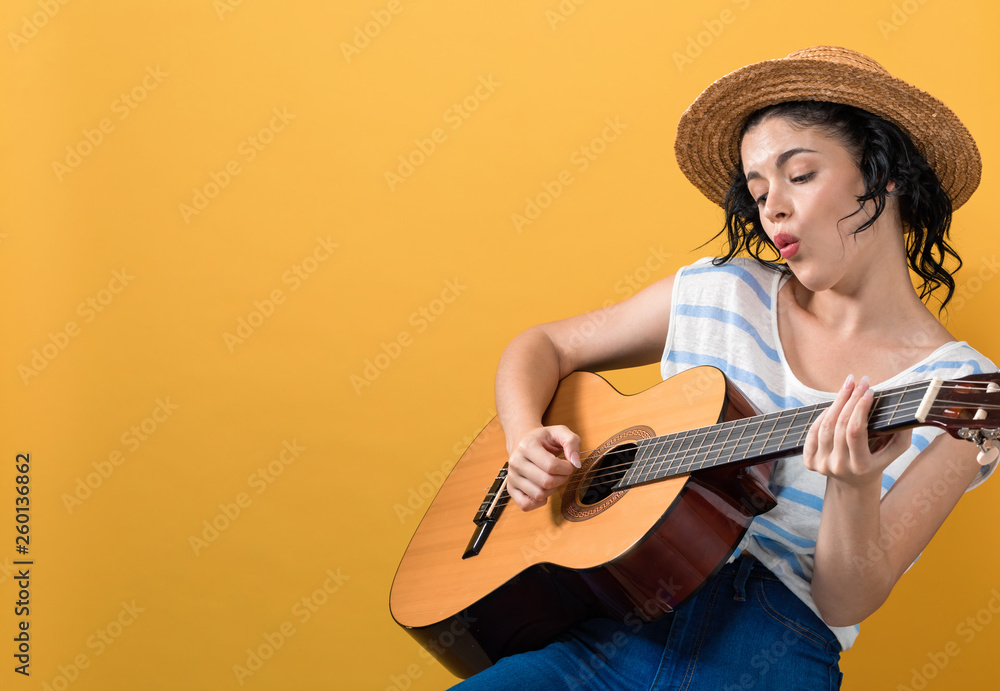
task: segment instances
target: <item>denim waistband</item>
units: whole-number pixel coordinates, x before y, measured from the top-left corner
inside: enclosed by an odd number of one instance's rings
[[[771,580],[780,582],[780,579],[751,554],[743,553],[738,558],[731,562],[724,565],[719,571],[719,575],[726,574],[738,574],[743,572],[746,577]]]

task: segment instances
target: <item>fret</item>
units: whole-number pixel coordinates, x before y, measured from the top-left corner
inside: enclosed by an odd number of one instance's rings
[[[724,424],[726,430],[726,434],[725,438],[722,442],[724,452],[728,454],[728,456],[725,461],[723,461],[720,452],[719,459],[719,463],[727,463],[732,461],[735,450],[733,442],[733,433],[736,429],[738,425],[732,422],[728,422]]]
[[[634,461],[620,481],[620,484],[628,484],[634,481],[635,477],[640,471],[649,467],[655,462],[657,455],[657,447],[662,445],[668,437],[653,437],[653,438],[641,440],[637,442],[637,450]]]
[[[763,448],[763,443],[759,434],[764,426],[768,421],[768,416],[761,416],[753,419],[756,423],[750,437],[745,453],[745,458],[760,456]],[[748,423],[748,432],[752,426]]]
[[[775,450],[777,451],[785,448],[786,439],[789,432],[793,429],[795,416],[795,411],[781,411],[784,413],[790,413],[792,419],[781,426],[783,429],[781,436],[777,441]],[[784,417],[783,415],[778,417]]]
[[[651,474],[658,478],[663,476],[663,470],[664,464],[668,462],[671,448],[679,446],[679,440],[675,434],[660,438],[662,440],[656,444],[656,452],[654,460],[651,464]]]
[[[790,427],[795,430],[795,434],[789,448],[800,448],[804,447],[807,434],[809,429],[818,417],[821,412],[826,406],[813,406],[806,408],[797,410],[792,420]]]
[[[691,461],[692,469],[697,470],[712,465],[711,461],[715,456],[715,441],[718,436],[718,428],[712,427],[699,434],[698,447],[697,451]]]
[[[733,427],[736,432],[736,440],[733,446],[733,452],[730,456],[731,460],[737,461],[742,460],[748,457],[747,451],[752,440],[752,434],[748,439],[747,431],[754,418],[745,418],[738,421],[738,424]]]
[[[776,414],[767,415],[758,433],[760,437],[761,447],[761,454],[770,452],[774,450],[772,436],[776,430],[780,429],[782,414],[786,411],[782,411]]]
[[[870,416],[870,422],[877,426],[888,425],[897,417],[899,407],[905,398],[905,391],[895,390],[891,390],[878,395],[873,406],[872,412]],[[879,418],[887,418],[882,420]]]
[[[679,473],[688,472],[689,468],[685,466],[693,454],[692,445],[693,440],[697,435],[697,430],[691,430],[687,432],[678,440],[679,442],[670,459],[670,466],[675,472]]]

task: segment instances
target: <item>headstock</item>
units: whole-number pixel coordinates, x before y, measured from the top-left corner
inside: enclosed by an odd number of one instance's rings
[[[967,375],[959,379],[945,380],[938,378],[931,380],[915,417],[921,422],[941,427],[954,437],[972,441],[981,449],[977,460],[983,465],[987,465],[1000,458],[1000,446],[995,442],[1000,436],[1000,373]]]

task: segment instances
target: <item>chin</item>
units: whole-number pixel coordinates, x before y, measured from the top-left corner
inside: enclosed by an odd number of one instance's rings
[[[828,274],[820,270],[812,270],[806,265],[793,266],[789,263],[787,266],[800,285],[812,292],[819,292],[830,289],[834,284],[834,279]]]

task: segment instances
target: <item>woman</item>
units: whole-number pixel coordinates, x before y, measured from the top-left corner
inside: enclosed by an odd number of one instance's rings
[[[962,123],[939,100],[891,76],[876,62],[848,49],[817,47],[737,70],[709,87],[682,116],[675,148],[681,169],[703,193],[726,210],[727,255],[685,268],[594,318],[593,313],[535,327],[515,337],[501,357],[496,384],[497,405],[510,452],[508,490],[521,510],[539,509],[579,465],[579,439],[570,428],[542,426],[541,417],[560,379],[575,370],[602,370],[660,361],[664,378],[699,364],[721,368],[761,412],[833,401],[809,431],[803,455],[780,460],[770,482],[779,506],[755,519],[729,565],[672,615],[642,627],[592,619],[541,651],[508,658],[464,683],[468,688],[831,689],[840,687],[839,653],[853,644],[860,622],[879,607],[960,498],[993,469],[977,464],[977,447],[925,427],[897,434],[870,448],[866,423],[874,390],[922,380],[997,370],[989,360],[951,336],[921,300],[936,290],[944,307],[955,289],[948,265],[961,263],[946,241],[951,211],[966,201],[979,183],[978,149]],[[920,296],[914,292],[907,266],[923,280]]]

